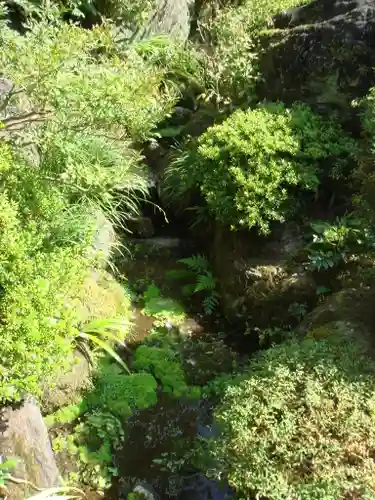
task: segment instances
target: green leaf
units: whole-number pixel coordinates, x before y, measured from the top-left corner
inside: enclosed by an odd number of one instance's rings
[[[119,364],[127,373],[131,373],[128,367],[125,363],[109,344],[101,339],[95,335],[89,333],[85,333],[81,332],[77,337],[85,340],[89,340],[99,347],[105,351]]]

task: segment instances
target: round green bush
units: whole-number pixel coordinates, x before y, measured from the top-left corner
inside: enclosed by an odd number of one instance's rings
[[[216,380],[216,390],[224,396],[214,414],[221,428],[221,435],[209,443],[210,456],[216,465],[216,477],[227,477],[230,484],[236,488],[241,498],[264,498],[275,500],[360,498],[365,499],[375,498],[375,404],[374,363],[367,357],[363,348],[346,335],[333,332],[324,340],[307,339],[301,342],[294,341],[269,349],[251,362],[248,373],[238,378]]]
[[[345,136],[340,126],[332,120],[327,120],[315,114],[306,105],[298,104],[287,110],[282,103],[270,103],[247,111],[238,110],[222,123],[211,127],[199,138],[196,149],[186,152],[174,161],[167,171],[166,182],[168,194],[177,201],[189,190],[198,189],[212,216],[218,221],[235,229],[256,227],[261,233],[269,233],[271,221],[284,221],[287,215],[296,210],[296,196],[302,190],[316,191],[323,176],[339,177],[345,174],[356,149],[354,141]]]

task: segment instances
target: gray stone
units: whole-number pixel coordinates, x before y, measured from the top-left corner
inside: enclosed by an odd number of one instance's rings
[[[139,500],[158,500],[158,497],[155,492],[153,488],[149,485],[145,483],[140,483],[142,484],[138,484],[133,490],[133,493],[135,493],[139,496]]]
[[[157,5],[154,11],[150,16],[144,28],[138,33],[138,37],[143,38],[148,38],[154,35],[166,34],[182,40],[187,40],[190,32],[190,9],[192,4],[192,0],[157,0]]]
[[[101,259],[103,265],[107,264],[110,259],[112,252],[114,246],[116,241],[116,233],[113,226],[111,222],[100,209],[95,213],[95,232],[93,240],[93,247],[95,251],[100,253]]]
[[[141,243],[150,247],[153,247],[155,250],[160,249],[171,249],[180,247],[182,243],[182,240],[178,238],[170,237],[154,237],[152,238],[148,238],[144,240],[141,241]]]
[[[202,334],[204,330],[203,326],[197,322],[194,318],[188,318],[177,328],[179,329],[179,333],[183,336],[188,336],[186,337]]]
[[[26,401],[18,408],[3,407],[1,418],[0,449],[2,457],[13,457],[19,460],[11,476],[31,482],[39,488],[49,488],[61,485],[60,477],[46,427],[39,408],[32,399]],[[31,487],[24,483],[16,484],[10,481],[7,486],[9,500],[23,500],[36,493]]]
[[[295,303],[307,305],[314,305],[316,300],[316,285],[312,275],[299,263],[300,255],[303,249],[303,240],[294,227],[286,225],[279,231],[274,231],[272,238],[266,239],[243,232],[233,232],[218,226],[212,245],[212,253],[215,275],[219,281],[221,289],[221,304],[225,315],[231,320],[243,319],[250,328],[266,328],[272,326],[289,325],[293,318],[288,309]]]
[[[150,238],[155,234],[155,229],[152,221],[149,217],[139,216],[126,220],[127,229],[131,232],[133,236],[144,238]]]

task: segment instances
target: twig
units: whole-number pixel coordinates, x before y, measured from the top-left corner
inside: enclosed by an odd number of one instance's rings
[[[35,484],[27,480],[23,479],[17,478],[11,475],[7,475],[6,480],[16,484],[24,484],[29,486],[35,490],[41,492],[45,490],[42,488],[37,487]]]

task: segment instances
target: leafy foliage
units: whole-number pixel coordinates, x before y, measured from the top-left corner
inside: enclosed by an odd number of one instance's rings
[[[3,456],[0,456],[0,487],[4,487],[6,485],[9,475],[16,466],[18,462],[18,460],[11,458],[4,459]]]
[[[153,406],[157,400],[156,392],[157,383],[151,374],[145,372],[126,375],[117,363],[111,363],[111,357],[103,357],[99,359],[92,386],[78,405],[73,405],[61,409],[46,418],[48,425],[60,425],[66,423],[76,423],[72,433],[67,436],[63,434],[56,437],[53,442],[55,453],[66,453],[78,462],[80,481],[93,487],[103,489],[109,487],[113,476],[117,476],[117,470],[114,464],[114,452],[123,446],[125,435],[124,423],[136,410]]]
[[[206,100],[213,100],[221,107],[233,103],[248,103],[255,99],[255,86],[259,77],[258,60],[261,49],[259,41],[262,31],[272,26],[272,17],[285,9],[291,8],[306,2],[299,0],[246,0],[238,2],[233,7],[233,2],[206,2],[207,6],[202,12],[199,31],[204,43],[210,47],[205,63],[206,69],[206,91],[202,97]],[[221,8],[217,8],[218,4]]]
[[[215,460],[217,475],[226,475],[239,494],[247,497],[251,495],[273,499],[290,498],[343,498],[351,494],[370,499],[374,493],[374,463],[372,457],[375,442],[374,425],[374,407],[375,395],[373,383],[374,364],[367,356],[364,345],[353,339],[352,334],[343,323],[331,325],[326,339],[317,341],[310,338],[299,342],[293,340],[263,352],[250,362],[249,369],[244,375],[233,379],[217,379],[215,387],[223,398],[214,413],[223,433],[209,444],[210,456]]]
[[[109,337],[109,329],[90,331],[77,328],[82,321],[80,307],[83,289],[89,274],[97,265],[97,253],[92,246],[98,205],[105,209],[109,218],[118,218],[117,210],[121,205],[125,218],[137,213],[139,200],[147,195],[147,182],[140,155],[131,144],[152,138],[156,124],[167,116],[176,98],[176,92],[168,87],[163,69],[150,65],[133,50],[129,50],[126,57],[120,57],[108,24],[90,30],[68,23],[64,23],[54,15],[52,6],[51,15],[35,16],[29,20],[27,32],[23,36],[4,25],[0,33],[0,57],[2,84],[0,95],[0,246],[1,326],[0,401],[20,400],[26,393],[39,395],[42,381],[53,376],[56,367],[63,368],[78,337],[83,337],[104,347],[102,336]]]
[[[375,188],[375,176],[373,171],[373,167],[375,151],[375,87],[370,90],[368,94],[360,103],[360,114],[363,131],[362,146],[359,153],[360,167],[356,173],[356,177],[360,184],[360,191],[357,196],[357,201],[365,215],[373,220],[375,212],[374,198]]]
[[[143,313],[148,316],[153,316],[162,323],[171,322],[176,325],[182,323],[185,317],[185,313],[181,304],[174,299],[162,296],[160,289],[152,282],[144,293],[144,301],[145,303]]]
[[[47,252],[43,252],[42,241],[43,235],[37,234],[32,220],[29,227],[22,226],[15,204],[9,201],[6,196],[0,194],[0,205],[1,209],[0,222],[1,231],[0,242],[2,253],[0,260],[0,279],[2,291],[0,306],[2,320],[0,328],[3,341],[0,348],[1,356],[0,374],[2,382],[0,388],[0,400],[19,400],[27,391],[39,395],[41,378],[50,374],[52,368],[62,364],[70,351],[74,335],[74,326],[77,320],[75,310],[70,308],[86,276],[88,263],[80,248],[60,248]]]
[[[316,221],[311,224],[313,231],[313,242],[307,246],[308,255],[310,268],[314,270],[328,269],[336,266],[341,263],[346,261],[362,252],[367,252],[373,249],[374,245],[374,236],[370,227],[362,220],[353,215],[340,218],[333,224],[323,221]]]
[[[79,341],[87,341],[92,343],[98,348],[103,350],[113,358],[126,372],[130,373],[129,369],[125,363],[112,347],[113,343],[123,347],[125,338],[128,333],[128,327],[123,320],[106,318],[107,319],[94,320],[84,326],[82,330],[77,334],[76,339]]]
[[[205,296],[202,303],[205,314],[212,314],[218,305],[219,294],[216,289],[217,287],[217,282],[210,269],[210,264],[207,258],[203,255],[198,254],[181,260],[179,262],[185,265],[191,272],[186,273],[184,277],[188,279],[195,279],[195,283],[187,285],[183,288],[185,295],[190,296],[197,293],[203,292]],[[173,277],[173,273],[169,275]]]
[[[100,20],[101,17],[105,17],[134,29],[143,24],[155,3],[155,0],[133,0],[130,2],[127,0],[68,0],[64,1],[58,0],[53,1],[39,0],[17,0],[15,3],[22,12],[25,19],[34,18],[41,20],[48,18],[54,19],[64,15],[69,14],[77,18],[85,17],[89,19]]]
[[[235,229],[257,227],[261,233],[269,233],[271,221],[283,221],[296,207],[296,201],[292,196],[292,192],[298,186],[300,190],[317,191],[323,171],[330,165],[330,176],[336,178],[346,174],[356,151],[356,146],[353,140],[345,136],[339,125],[332,120],[326,120],[315,114],[305,105],[296,104],[289,110],[281,104],[265,104],[255,109],[244,111],[237,111],[221,124],[209,128],[199,139],[196,148],[193,147],[171,164],[166,173],[166,181],[170,198],[177,200],[190,190],[198,188],[206,203],[209,211],[218,221]]]
[[[125,376],[120,367],[108,363],[104,363],[94,379],[94,390],[88,394],[86,400],[87,404],[90,409],[98,409],[110,412],[122,419],[128,418],[134,410],[141,408],[146,408],[156,403],[156,390],[157,384],[154,378],[148,373],[135,373]]]

